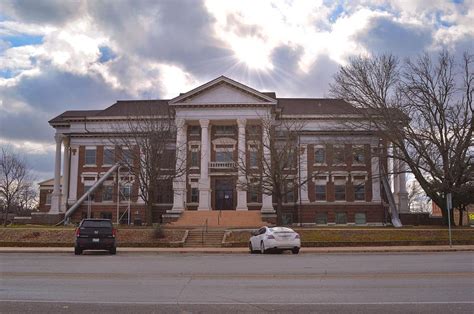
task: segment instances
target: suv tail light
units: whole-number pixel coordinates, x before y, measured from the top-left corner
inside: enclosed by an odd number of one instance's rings
[[[75,235],[77,237],[81,236],[80,235],[80,228],[78,228],[80,227],[76,228]]]
[[[272,235],[268,235],[267,238],[268,239],[274,239],[276,238]]]
[[[112,235],[115,239],[116,235],[116,228],[113,228],[112,231]]]
[[[296,234],[295,237],[295,239],[300,239],[300,235],[298,234]]]

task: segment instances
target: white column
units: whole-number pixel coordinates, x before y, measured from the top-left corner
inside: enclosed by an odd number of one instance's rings
[[[237,203],[236,210],[248,210],[247,203],[247,191],[242,188],[246,181],[245,170],[246,172],[246,119],[237,119],[238,129],[238,180],[240,184],[237,184]]]
[[[73,204],[76,202],[77,198],[77,190],[79,159],[79,146],[75,146],[71,145],[70,156],[71,163],[70,164],[70,172],[69,197],[68,204]]]
[[[398,162],[399,172],[398,176],[399,186],[398,200],[399,208],[399,213],[407,213],[409,212],[408,199],[408,194],[406,188],[406,165],[403,161],[399,160]]]
[[[56,145],[55,164],[55,170],[54,185],[51,202],[51,207],[49,213],[52,214],[58,214],[60,210],[61,198],[61,192],[60,188],[61,180],[61,146],[63,138],[62,134],[57,133],[55,136]]]
[[[209,130],[209,120],[205,119],[199,120],[201,127],[201,163],[200,168],[199,191],[199,201],[198,210],[211,210],[210,193],[210,181],[208,168],[210,159]]]
[[[309,203],[308,190],[308,153],[307,144],[303,144],[300,146],[299,159],[300,157],[299,168],[300,166],[299,172],[301,181],[300,192],[301,202],[302,204]]]
[[[267,174],[263,177],[268,176],[270,169],[268,169],[268,166],[271,162],[271,152],[269,148],[270,140],[271,140],[268,133],[269,130],[264,126],[262,129],[263,129],[262,135],[263,151],[263,156],[265,160],[263,164],[264,168],[263,172]],[[273,213],[275,212],[273,206],[272,195],[262,194],[262,205],[261,212],[267,212]]]
[[[379,155],[378,148],[376,147],[372,147],[371,154],[371,170],[372,176],[371,174],[372,184],[372,202],[380,202],[381,200],[381,196],[380,185],[381,181],[380,174]]]
[[[184,211],[185,207],[186,176],[184,169],[185,169],[186,165],[186,153],[187,149],[186,138],[186,127],[184,119],[177,118],[176,121],[177,132],[176,145],[176,171],[179,175],[174,179],[173,184],[173,189],[174,195],[173,206],[171,212],[180,212]]]
[[[61,211],[64,212],[67,210],[67,205],[69,190],[69,178],[70,160],[69,155],[70,157],[70,142],[69,138],[65,136],[63,140],[64,147],[63,158],[63,173],[62,188],[61,207]]]

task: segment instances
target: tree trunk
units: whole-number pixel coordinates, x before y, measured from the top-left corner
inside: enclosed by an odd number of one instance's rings
[[[277,225],[279,226],[283,225],[282,216],[282,202],[281,197],[277,197],[277,205],[276,209],[277,219]]]
[[[463,214],[465,210],[465,207],[463,206],[459,206],[459,215],[458,226],[462,226],[463,224]]]
[[[155,200],[155,194],[151,189],[148,194],[148,199],[146,203],[145,215],[145,219],[146,225],[151,226],[153,221],[152,222],[153,216],[152,217],[153,205],[153,200]]]

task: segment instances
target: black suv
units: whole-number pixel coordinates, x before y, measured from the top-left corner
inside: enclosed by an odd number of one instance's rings
[[[75,237],[75,254],[78,255],[82,254],[83,250],[108,250],[112,254],[116,254],[116,231],[110,219],[83,219],[76,230]]]

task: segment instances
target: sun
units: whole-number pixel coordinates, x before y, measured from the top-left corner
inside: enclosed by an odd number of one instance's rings
[[[234,38],[231,42],[231,47],[234,52],[236,58],[242,63],[246,65],[249,69],[254,70],[267,71],[273,69],[273,65],[270,57],[271,51],[262,39],[255,37],[241,37],[239,38]]]

